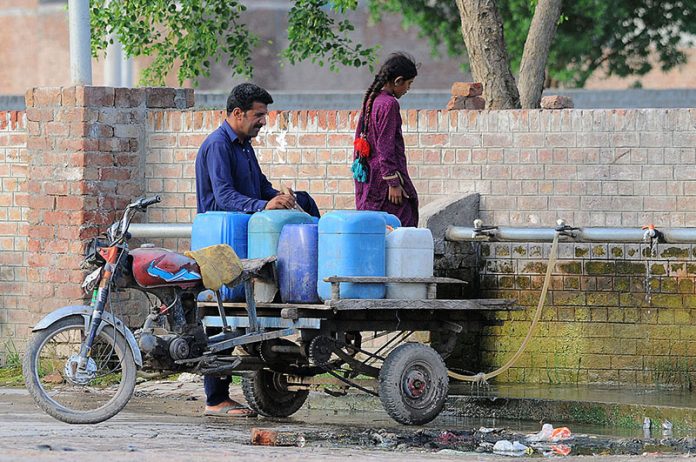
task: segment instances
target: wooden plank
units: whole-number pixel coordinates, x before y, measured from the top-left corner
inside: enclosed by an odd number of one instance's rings
[[[351,277],[345,276],[333,276],[324,279],[325,282],[336,283],[419,283],[434,283],[467,284],[469,282],[453,278],[439,277],[420,278],[412,277],[381,277],[355,276]]]
[[[337,311],[350,311],[363,310],[367,311],[376,310],[444,310],[467,311],[507,311],[519,309],[514,306],[515,300],[483,299],[449,300],[441,299],[421,300],[380,299],[343,299],[326,302],[329,306]]]
[[[257,310],[260,308],[266,308],[281,309],[293,308],[311,310],[330,310],[332,308],[323,303],[311,304],[296,304],[274,303],[256,303]],[[246,302],[223,302],[223,307],[228,308],[246,308]],[[198,307],[217,307],[216,302],[198,302]]]

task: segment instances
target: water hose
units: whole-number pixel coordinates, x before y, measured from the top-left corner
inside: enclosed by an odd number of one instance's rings
[[[535,314],[527,334],[516,353],[502,366],[496,370],[488,373],[481,372],[474,375],[464,375],[448,370],[448,376],[457,380],[478,383],[485,383],[490,379],[499,375],[507,370],[514,364],[525,349],[534,332],[534,330],[541,316],[543,306],[544,306],[549,285],[550,285],[551,275],[556,262],[559,233],[557,232],[554,236],[550,253],[545,277],[540,297]]]

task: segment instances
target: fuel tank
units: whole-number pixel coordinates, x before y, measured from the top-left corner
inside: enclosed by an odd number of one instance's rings
[[[200,269],[196,261],[184,255],[164,248],[151,247],[134,249],[129,252],[133,260],[133,275],[138,285],[145,288],[163,286],[179,286],[185,288],[194,286],[201,281]]]

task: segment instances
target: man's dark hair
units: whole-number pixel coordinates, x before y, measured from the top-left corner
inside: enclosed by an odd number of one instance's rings
[[[268,105],[273,103],[273,100],[270,94],[264,89],[251,83],[244,83],[234,87],[230,93],[227,100],[227,116],[237,107],[244,111],[246,111],[252,108],[254,101]]]

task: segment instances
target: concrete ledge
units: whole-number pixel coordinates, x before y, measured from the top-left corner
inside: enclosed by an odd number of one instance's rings
[[[696,399],[688,392],[661,390],[635,390],[603,387],[506,385],[492,390],[481,389],[481,396],[476,396],[470,384],[453,384],[443,412],[451,416],[544,422],[553,422],[557,426],[579,424],[596,426],[641,429],[646,416],[651,419],[653,433],[660,432],[660,424],[667,419],[672,423],[675,430],[691,431],[696,429]],[[343,397],[334,397],[320,393],[311,393],[306,406],[311,409],[353,411],[385,412],[378,398],[352,392]],[[547,397],[534,396],[545,392]],[[468,389],[467,394],[459,394]]]

